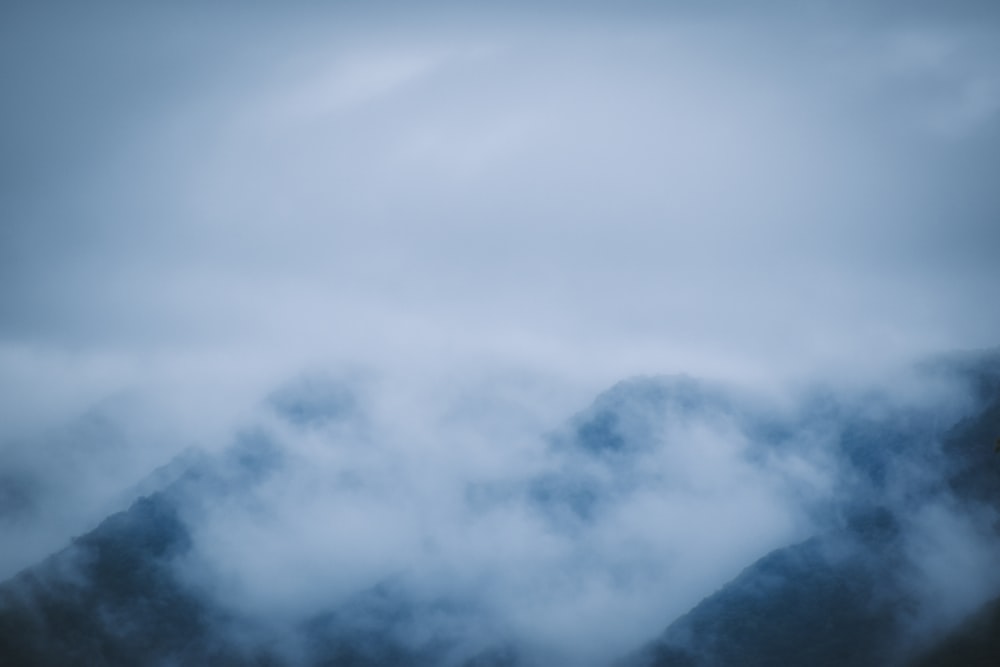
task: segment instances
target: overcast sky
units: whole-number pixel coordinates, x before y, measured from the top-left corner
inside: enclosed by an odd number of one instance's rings
[[[570,451],[552,453],[547,436],[614,382],[637,374],[686,373],[764,389],[822,378],[861,383],[920,355],[1000,344],[1000,3],[782,2],[454,3],[5,2],[0,10],[0,528],[0,579],[56,550],[137,493],[134,483],[188,444],[224,447],[238,425],[267,423],[289,452],[285,470],[253,492],[270,515],[223,498],[192,526],[203,573],[238,606],[311,612],[409,566],[431,591],[469,585],[515,633],[603,659],[638,645],[760,555],[808,535],[811,506],[834,494],[836,473],[823,448],[838,437],[830,423],[762,462],[749,457],[753,434],[725,409],[657,414],[656,448],[635,463],[637,481],[589,529],[557,531],[524,493],[526,481],[570,470],[626,486],[636,480]],[[289,378],[325,370],[360,394],[364,424],[322,434],[281,423],[260,401]],[[978,574],[994,568],[974,529],[936,506],[926,511],[927,534],[969,547],[968,590],[991,592]],[[493,484],[515,498],[481,509],[466,494]],[[924,414],[951,402],[898,382]],[[927,578],[931,596],[953,585],[944,576]]]
[[[752,11],[732,3],[549,3],[463,5],[386,3],[274,4],[6,3],[0,23],[0,67],[4,102],[0,116],[0,386],[7,429],[32,428],[117,391],[148,385],[182,397],[207,384],[249,393],[309,364],[350,362],[407,373],[488,367],[546,374],[591,391],[633,373],[686,372],[761,382],[825,371],[858,371],[929,351],[992,346],[998,341],[1000,166],[1000,20],[991,3],[772,3]]]

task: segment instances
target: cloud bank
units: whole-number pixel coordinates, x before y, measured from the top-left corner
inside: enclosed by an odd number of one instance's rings
[[[567,651],[568,637],[588,636],[572,660],[609,657],[727,580],[749,557],[800,537],[844,481],[822,452],[835,433],[818,427],[778,454],[755,449],[762,425],[725,406],[660,425],[636,413],[623,419],[654,447],[627,460],[552,446],[549,436],[601,390],[635,374],[684,373],[763,387],[763,402],[798,404],[798,390],[818,376],[858,386],[931,350],[995,346],[999,194],[1000,18],[990,3],[776,3],[751,10],[726,1],[697,9],[677,3],[404,7],[394,3],[234,7],[223,3],[162,6],[10,4],[0,22],[0,73],[6,100],[0,121],[0,525],[12,545],[0,563],[4,575],[33,562],[134,495],[143,476],[192,444],[217,451],[249,422],[286,447],[279,474],[259,482],[250,496],[208,507],[197,535],[204,561],[193,565],[228,603],[298,618],[327,599],[344,600],[393,571],[409,586],[484,592],[484,617],[507,619],[511,636],[535,637],[541,651]],[[347,414],[314,418],[312,403],[260,414],[259,397],[302,370],[331,369],[351,390],[319,397]],[[959,542],[975,532],[942,507],[919,515],[930,536],[914,543],[934,572],[936,526]],[[976,547],[964,551],[973,567],[985,561]],[[727,527],[709,536],[699,529],[704,521]]]

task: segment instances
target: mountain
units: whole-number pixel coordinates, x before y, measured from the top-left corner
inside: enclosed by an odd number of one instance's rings
[[[912,662],[910,667],[950,667],[958,665],[965,667],[993,667],[998,664],[1000,653],[1000,598],[995,598],[967,619],[947,636]]]
[[[618,535],[615,522],[648,516],[649,499],[711,505],[713,521],[679,536],[710,537],[709,544],[730,544],[720,532],[742,526],[716,521],[732,509],[717,504],[735,485],[757,480],[810,529],[789,543],[779,530],[703,599],[662,620],[662,632],[617,661],[621,667],[749,667],[769,665],[926,667],[1000,664],[1000,576],[992,577],[1000,550],[1000,459],[992,448],[1000,429],[1000,355],[938,361],[928,372],[947,379],[945,396],[962,395],[947,411],[931,400],[895,403],[880,392],[845,396],[829,390],[812,390],[792,409],[777,409],[738,392],[686,377],[638,378],[617,384],[548,437],[545,456],[519,476],[468,484],[460,510],[469,521],[504,511],[528,515],[555,544],[573,550],[572,572],[628,576],[628,571],[588,569],[590,561],[608,555],[589,542]],[[503,667],[569,664],[516,621],[529,605],[504,615],[486,580],[464,590],[447,579],[420,579],[405,568],[386,571],[373,583],[297,612],[236,605],[198,579],[205,516],[221,506],[244,507],[252,521],[266,525],[270,502],[295,466],[310,465],[284,446],[281,433],[294,432],[308,444],[354,441],[362,457],[373,455],[379,431],[359,398],[343,387],[312,378],[277,391],[267,401],[278,427],[245,431],[230,448],[212,455],[187,453],[139,485],[145,495],[53,555],[0,585],[0,665],[34,666],[207,665],[270,667],[358,666]],[[239,545],[230,557],[252,559],[273,546],[259,540]],[[347,470],[342,478],[318,478],[325,484],[358,485],[356,474]],[[827,476],[816,479],[810,464],[817,461]],[[355,455],[335,448],[322,456]]]
[[[777,419],[748,397],[714,384],[685,376],[634,377],[620,382],[597,397],[589,407],[576,415],[550,437],[551,462],[548,468],[530,480],[528,492],[537,507],[556,524],[579,522],[590,524],[636,494],[654,487],[661,488],[670,484],[669,478],[687,476],[697,464],[684,454],[692,431],[703,427],[714,435],[718,429],[722,437],[752,433]]]
[[[419,598],[392,577],[322,612],[293,621],[289,627],[278,627],[220,603],[186,576],[193,554],[192,517],[217,503],[254,503],[256,490],[287,466],[286,454],[267,431],[242,432],[234,445],[216,456],[186,452],[139,485],[143,489],[165,480],[162,488],[136,500],[127,510],[113,515],[57,553],[0,585],[0,665],[27,667],[93,667],[198,665],[264,667],[377,667],[448,664],[481,667],[502,667],[513,664],[515,653],[502,636],[470,645],[464,636],[479,610],[461,600]],[[343,394],[310,380],[296,398],[287,388],[271,398],[274,411],[289,423],[310,428],[356,418]],[[444,618],[454,632],[420,636],[427,617]]]
[[[237,664],[219,652],[210,631],[212,611],[177,583],[169,567],[169,561],[189,549],[188,536],[173,507],[161,497],[138,500],[128,511],[113,516],[68,548],[7,582],[0,590],[0,655],[11,665],[79,665],[168,664],[172,661],[189,664]]]
[[[1000,459],[991,447],[1000,431],[1000,368],[994,355],[976,363],[948,366],[970,386],[974,405],[971,413],[941,433],[939,446],[930,420],[912,415],[884,416],[876,422],[849,417],[844,423],[837,453],[853,473],[849,496],[841,502],[841,526],[804,542],[774,551],[745,569],[738,577],[671,624],[656,641],[621,662],[632,667],[766,666],[779,664],[820,666],[931,665],[1000,665],[1000,598],[995,598],[955,627],[920,624],[940,601],[912,584],[926,577],[924,555],[912,544],[927,536],[913,514],[946,506],[953,521],[976,516],[976,545],[992,556],[991,568],[1000,554]],[[947,574],[957,582],[976,573],[953,571]],[[898,467],[907,471],[901,479],[892,477]],[[997,580],[981,582],[996,591]],[[937,584],[948,587],[947,577]]]
[[[663,667],[692,667],[706,665],[743,665],[749,667],[769,665],[854,666],[890,664],[903,630],[901,617],[915,604],[894,575],[904,564],[896,541],[898,529],[889,515],[876,515],[860,519],[865,525],[772,552],[743,571],[736,579],[669,626],[657,641],[623,664]]]
[[[306,619],[279,637],[250,618],[225,609],[185,580],[177,566],[191,551],[191,536],[183,518],[186,509],[217,496],[241,493],[275,463],[267,444],[250,439],[224,460],[189,473],[163,491],[139,499],[126,511],[111,516],[72,545],[0,586],[0,664],[26,666],[206,665],[272,667],[296,665],[373,667],[395,665],[437,665],[453,657],[463,643],[462,637],[436,636],[413,641],[413,626],[432,613],[461,619],[477,611],[445,600],[416,600],[404,587],[388,581],[353,597],[334,609]],[[501,643],[466,656],[466,664],[488,667],[512,664],[512,649]]]

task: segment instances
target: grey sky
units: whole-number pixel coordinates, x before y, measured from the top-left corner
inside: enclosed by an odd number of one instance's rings
[[[998,280],[995,175],[1000,79],[996,17],[971,3],[947,13],[893,5],[870,9],[810,5],[751,12],[720,5],[712,9],[589,6],[576,12],[552,3],[544,9],[340,8],[123,7],[8,10],[4,42],[4,256],[2,337],[8,356],[27,346],[34,354],[119,355],[126,366],[169,355],[243,346],[269,357],[308,350],[315,357],[389,362],[394,355],[445,354],[450,350],[562,367],[602,366],[602,379],[644,370],[685,370],[761,377],[948,347],[979,347],[995,343],[999,314],[987,305]]]
[[[500,617],[534,623],[560,651],[585,627],[608,654],[633,646],[768,549],[803,536],[810,503],[834,492],[820,446],[760,465],[745,457],[751,438],[725,415],[695,416],[664,427],[656,442],[681,443],[645,459],[651,471],[681,472],[687,486],[646,479],[582,536],[554,534],[522,496],[475,517],[461,495],[472,482],[520,483],[548,470],[591,464],[553,459],[545,436],[612,383],[635,374],[686,372],[766,388],[822,376],[858,382],[923,353],[1000,343],[1000,261],[1000,19],[996,3],[711,3],[438,3],[220,4],[5,3],[0,18],[0,473],[49,488],[48,521],[0,526],[10,544],[0,574],[33,562],[105,514],[143,474],[187,445],[227,446],[234,426],[264,421],[290,449],[288,470],[252,493],[270,513],[265,521],[244,506],[214,506],[196,529],[203,572],[263,606],[309,606],[309,595],[341,596],[405,565],[431,587],[452,576],[494,583],[486,598]],[[340,439],[280,424],[260,411],[260,397],[301,371],[320,368],[365,388],[374,430]],[[953,517],[927,510],[927,536],[975,533]],[[361,574],[319,577],[332,558]],[[567,573],[591,588],[543,589]],[[716,538],[697,529],[707,519],[728,527]],[[276,544],[239,560],[244,544]],[[620,572],[653,573],[618,587]],[[689,575],[649,566],[673,559]],[[359,484],[323,486],[343,472]],[[929,570],[942,560],[928,538]],[[924,388],[898,383],[914,402]],[[312,530],[324,521],[346,533]],[[821,444],[834,434],[806,433]]]

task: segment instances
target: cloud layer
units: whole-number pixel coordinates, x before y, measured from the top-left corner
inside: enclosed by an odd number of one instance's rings
[[[232,15],[225,6],[76,10],[10,9],[3,65],[11,88],[4,125],[6,188],[2,335],[8,365],[32,355],[114,360],[119,383],[228,355],[232,366],[286,366],[304,358],[360,359],[390,365],[414,356],[436,355],[444,362],[485,356],[566,373],[584,367],[605,383],[636,371],[677,370],[759,378],[952,347],[992,345],[999,324],[986,304],[998,275],[988,249],[996,246],[995,141],[1000,94],[995,20],[970,4],[946,14],[886,3],[868,10],[814,6],[751,13],[723,5],[700,11],[677,7],[567,10],[553,4],[543,9],[322,9],[306,5]]]
[[[290,4],[282,8],[229,6],[11,5],[0,22],[0,77],[6,85],[0,127],[0,528],[17,543],[0,562],[2,575],[35,561],[133,495],[140,478],[191,444],[218,450],[241,425],[262,420],[288,448],[282,474],[261,482],[251,497],[208,508],[199,534],[205,575],[232,604],[304,613],[312,600],[344,599],[390,572],[418,572],[406,585],[488,590],[489,614],[523,625],[509,629],[560,651],[583,632],[582,654],[609,657],[726,580],[751,556],[798,537],[843,481],[822,452],[831,432],[804,433],[797,450],[764,456],[754,446],[760,426],[720,408],[659,426],[634,413],[629,424],[651,442],[685,444],[636,453],[640,464],[547,448],[547,436],[600,390],[632,375],[683,372],[762,387],[775,404],[818,375],[857,385],[927,351],[996,345],[1000,195],[993,182],[1000,166],[1000,18],[991,3],[782,3],[752,10],[726,2],[696,9],[676,3],[552,4],[492,7]],[[304,423],[260,416],[259,397],[304,368],[350,378],[349,414]],[[976,531],[936,506],[921,514],[928,573],[936,568],[934,534],[963,540]],[[728,527],[710,537],[697,529],[704,520]],[[973,567],[985,561],[975,547],[964,551]],[[588,493],[616,499],[592,508]]]

